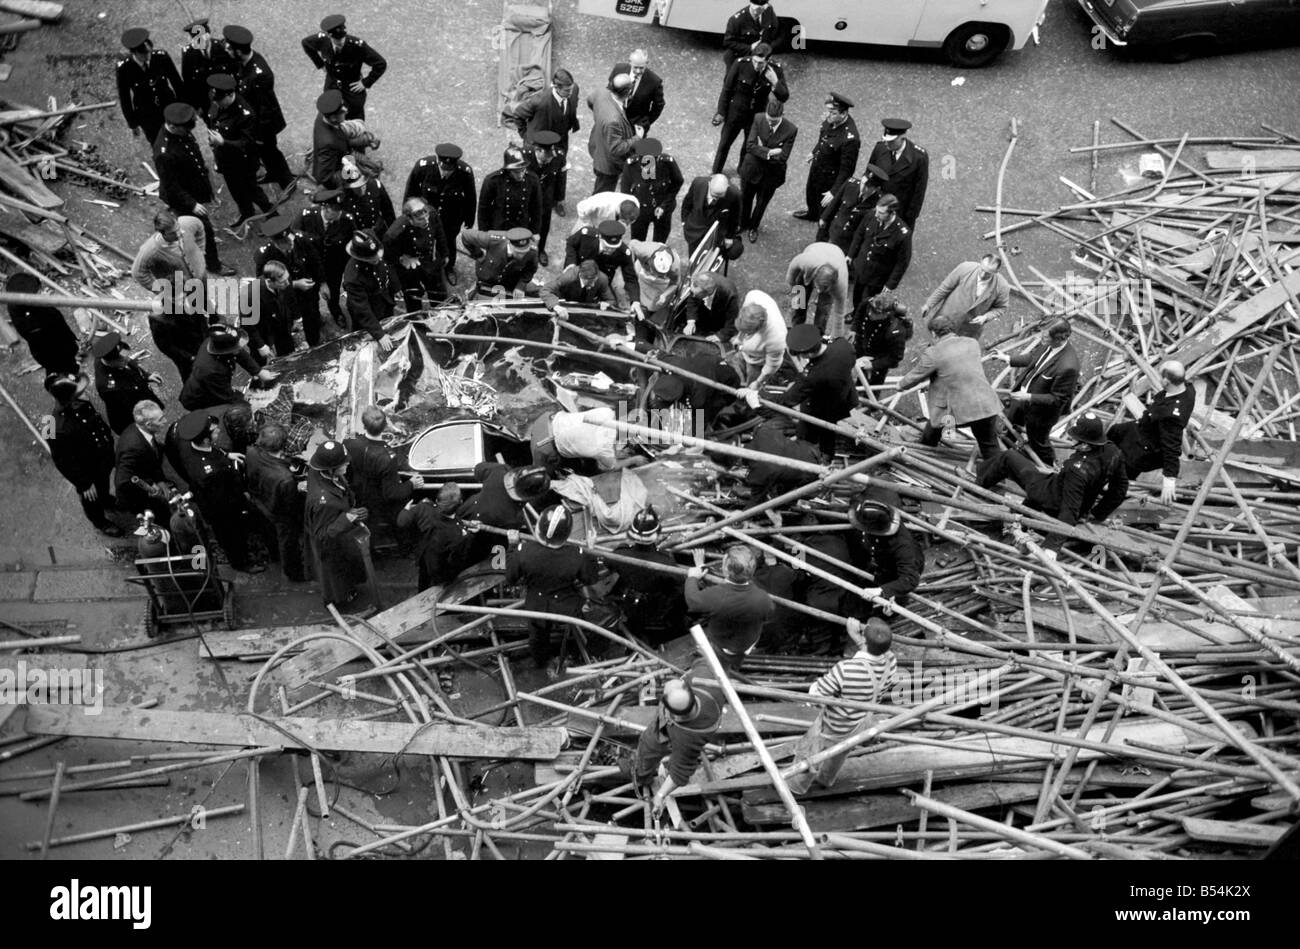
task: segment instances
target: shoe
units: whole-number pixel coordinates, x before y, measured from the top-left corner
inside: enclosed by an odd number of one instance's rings
[[[753,228],[748,231],[747,235],[748,239],[751,244],[756,242],[758,233],[757,228]]]
[[[553,209],[554,214],[560,217],[567,217],[567,212],[564,205],[561,203],[555,205]]]
[[[540,267],[549,267],[549,254],[544,250],[540,250],[538,254],[538,259]]]
[[[445,270],[445,276],[449,285],[454,286],[458,285],[458,273],[453,269]]]
[[[240,217],[225,227],[227,230],[236,231],[245,226],[251,216],[240,215]]]
[[[219,263],[215,268],[208,268],[210,273],[225,277],[233,276],[238,273],[235,269],[223,263]]]
[[[806,210],[798,210],[791,213],[791,217],[802,220],[815,220],[814,216],[812,215]]]

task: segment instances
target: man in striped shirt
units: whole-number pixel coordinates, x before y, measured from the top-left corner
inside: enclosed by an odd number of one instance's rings
[[[855,654],[840,661],[811,686],[810,694],[830,698],[838,697],[856,702],[880,703],[889,701],[889,693],[897,681],[897,660],[891,649],[892,638],[889,625],[882,618],[872,617],[864,625],[853,619],[848,620],[848,634],[860,645]],[[815,722],[799,741],[795,750],[795,761],[802,761],[851,736],[872,721],[869,713],[861,709],[826,704]],[[791,778],[788,783],[794,794],[806,793],[814,784],[824,787],[832,786],[847,757],[844,751]]]

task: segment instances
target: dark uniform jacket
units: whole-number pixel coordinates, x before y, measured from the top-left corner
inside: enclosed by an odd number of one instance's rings
[[[1066,524],[1072,526],[1088,515],[1097,521],[1104,521],[1123,502],[1127,494],[1129,481],[1121,451],[1112,441],[1106,443],[1087,452],[1075,451],[1065,462],[1060,470],[1025,486],[1027,497],[1035,506]],[[1057,537],[1047,543],[1048,548],[1058,549],[1064,538]]]
[[[239,65],[237,75],[237,92],[254,111],[259,138],[276,135],[286,128],[287,123],[274,88],[274,74],[261,53],[254,51],[247,62]]]
[[[345,213],[351,216],[357,228],[370,230],[378,238],[382,238],[387,229],[392,225],[396,218],[394,205],[386,189],[379,180],[367,177],[362,185],[343,187],[340,201]]]
[[[858,355],[872,358],[872,371],[891,369],[901,364],[905,354],[909,328],[906,321],[891,312],[885,319],[875,320],[868,319],[869,301],[864,300],[855,315],[855,350]]]
[[[696,323],[695,335],[700,336],[716,335],[725,342],[736,334],[736,323],[739,313],[741,298],[733,280],[716,272],[713,277],[717,285],[711,300],[708,304],[692,293],[685,298],[684,319]]]
[[[265,243],[254,253],[254,274],[260,277],[267,262],[277,261],[283,264],[288,271],[290,280],[310,279],[319,284],[325,278],[321,257],[321,246],[304,234],[289,231],[286,235],[290,244],[289,250],[282,250],[272,242]],[[324,222],[316,208],[304,209],[304,215],[310,213],[323,228]]]
[[[804,413],[829,422],[836,422],[847,417],[858,401],[853,375],[856,356],[853,346],[844,338],[832,340],[824,352],[810,360],[803,373],[791,386],[781,400],[787,406],[800,406]]]
[[[246,455],[246,480],[249,493],[273,522],[301,529],[304,515],[304,494],[298,490],[298,482],[291,471],[288,459],[275,456],[253,444],[248,449]]]
[[[631,301],[637,301],[640,297],[639,279],[636,274],[634,257],[628,245],[622,242],[613,252],[602,252],[600,240],[595,227],[584,226],[567,237],[564,267],[575,266],[588,259],[594,260],[602,274],[612,283],[616,273],[622,271],[625,291]]]
[[[214,446],[210,451],[200,451],[188,443],[180,443],[177,448],[184,470],[184,476],[200,507],[201,513],[220,530],[230,525],[217,523],[220,516],[241,511],[244,504],[243,497],[244,485],[243,474],[232,459],[224,452]]]
[[[745,143],[739,171],[741,180],[753,185],[764,184],[774,189],[786,181],[789,160],[798,131],[796,124],[782,117],[774,131],[766,113],[755,115]],[[781,154],[772,158],[768,158],[768,151],[775,148],[781,149]]]
[[[685,182],[679,166],[672,156],[660,154],[647,169],[643,168],[641,157],[633,155],[628,158],[621,174],[619,190],[636,198],[639,202],[642,216],[653,218],[653,210],[660,207],[666,215],[676,208],[678,195]]]
[[[162,445],[144,434],[137,425],[131,424],[118,437],[115,448],[115,493],[121,506],[136,513],[140,513],[148,507],[148,498],[144,490],[132,483],[133,477],[152,485],[165,480],[162,464]]]
[[[398,477],[399,464],[387,444],[361,435],[346,439],[343,444],[348,453],[349,467],[347,476],[358,506],[366,507],[371,513],[371,519],[391,523],[395,521],[398,511],[412,497],[413,487],[410,482],[404,482]]]
[[[295,228],[319,259],[322,269],[320,279],[324,279],[328,273],[343,270],[348,260],[346,248],[358,224],[346,210],[332,222],[327,222],[319,206],[303,208],[295,224]]]
[[[210,75],[224,73],[237,76],[240,66],[222,40],[213,37],[207,54],[191,46],[183,47],[180,59],[181,99],[192,106],[200,116],[206,115],[210,99],[210,88],[206,82]]]
[[[393,314],[401,289],[399,277],[390,262],[382,258],[376,262],[371,263],[353,259],[348,260],[343,276],[342,287],[347,296],[347,307],[354,330],[363,330],[377,340],[386,335],[381,323]]]
[[[1010,366],[1021,368],[1013,384],[1013,391],[1029,388],[1030,398],[1028,402],[1012,402],[1011,407],[1020,418],[1011,420],[1027,425],[1036,422],[1049,426],[1068,411],[1078,386],[1080,363],[1074,348],[1068,342],[1049,362],[1041,362],[1052,348],[1051,343],[1044,343],[1025,354],[1010,358]]]
[[[878,292],[881,287],[892,290],[897,288],[910,263],[912,248],[910,229],[897,214],[887,223],[883,224],[873,215],[864,219],[853,239],[848,254],[852,264],[853,279],[857,285],[873,288],[872,292]]]
[[[219,107],[214,103],[208,111],[208,126],[223,135],[224,143],[213,147],[214,161],[218,170],[224,175],[236,172],[244,165],[256,161],[257,133],[257,116],[241,96],[237,95],[229,105]]]
[[[822,212],[817,237],[818,241],[828,241],[835,244],[847,253],[851,245],[853,238],[862,222],[872,211],[883,192],[877,183],[866,184],[867,180],[864,176],[850,178],[836,189],[832,201]]]
[[[396,525],[401,532],[413,527],[420,537],[416,547],[416,559],[419,565],[420,588],[450,584],[470,564],[474,537],[466,531],[458,518],[438,510],[432,502],[424,501],[402,510],[397,516]]]
[[[703,614],[705,631],[711,644],[733,656],[746,654],[757,643],[764,625],[773,614],[774,603],[766,592],[754,584],[735,584],[728,582],[703,588],[699,579],[688,577],[684,585],[684,598],[690,612]]]
[[[537,131],[552,131],[561,137],[557,149],[567,151],[569,135],[579,130],[577,107],[579,103],[579,88],[575,82],[569,97],[562,103],[557,100],[552,86],[548,86],[525,97],[515,109],[514,123],[522,140],[530,146]]]
[[[620,579],[612,592],[622,601],[624,616],[634,632],[648,637],[652,643],[664,642],[685,634],[686,606],[682,582],[676,575],[649,568],[619,562],[614,564]],[[671,554],[651,546],[628,544],[614,549],[613,553],[649,564],[677,567]]]
[[[726,193],[709,205],[708,196],[709,176],[700,176],[693,180],[682,202],[682,224],[683,236],[689,246],[693,247],[701,240],[715,221],[719,223],[719,236],[725,238],[734,238],[739,234],[741,202],[739,190],[730,185]]]
[[[160,180],[159,197],[172,210],[178,214],[192,214],[195,204],[208,204],[214,197],[206,163],[201,154],[198,143],[191,133],[173,134],[164,127],[154,145],[155,166]]]
[[[720,412],[735,401],[734,397],[718,389],[697,381],[683,377],[685,392],[678,404],[683,404],[692,411],[701,412],[700,420],[706,429],[712,426]],[[692,356],[667,354],[660,357],[660,361],[722,384],[733,387],[739,387],[740,381],[738,374],[729,364],[719,357],[710,357],[704,354]]]
[[[663,112],[665,105],[662,78],[648,67],[643,73],[634,91],[630,93],[626,105],[626,112],[631,122],[648,130]],[[609,76],[610,82],[619,74],[631,74],[630,63],[620,62],[615,64]]]
[[[368,89],[383,75],[387,67],[387,61],[363,40],[355,36],[347,35],[340,49],[335,50],[330,38],[325,32],[318,32],[303,39],[301,43],[303,50],[317,68],[324,68],[326,75],[324,90],[338,88],[351,95],[350,86],[359,80]],[[362,76],[362,66],[371,67],[367,76]]]
[[[502,231],[517,227],[525,227],[535,234],[540,230],[541,216],[541,185],[537,176],[526,170],[522,181],[516,181],[506,169],[498,169],[484,177],[478,205],[478,229],[488,231]]]
[[[523,583],[526,587],[524,609],[580,617],[585,598],[582,587],[595,583],[598,576],[595,562],[575,547],[567,545],[559,548],[547,547],[531,539],[525,539],[519,549],[508,552],[507,560],[506,583],[511,584]]]
[[[50,443],[51,456],[57,470],[80,492],[84,492],[101,480],[105,480],[114,465],[114,436],[108,425],[90,403],[82,399],[74,399],[54,412],[54,436]],[[111,504],[110,498],[100,498],[105,505]]]
[[[110,366],[100,359],[95,359],[94,370],[95,388],[105,408],[109,426],[117,434],[133,423],[133,408],[138,401],[150,400],[162,407],[162,402],[152,390],[148,374],[132,359],[127,358],[120,366]]]
[[[345,481],[337,481],[312,468],[308,473],[304,518],[317,575],[321,583],[322,595],[326,602],[340,602],[347,599],[355,585],[364,578],[365,570],[361,546],[365,534],[360,524],[349,521],[345,514],[356,506],[352,493]]]
[[[431,206],[428,227],[418,227],[412,224],[405,214],[400,216],[392,223],[383,236],[384,253],[388,262],[402,273],[405,269],[399,260],[403,256],[415,257],[424,267],[444,267],[448,258],[446,236],[437,212]]]
[[[779,65],[769,61],[764,69],[770,67],[777,77],[777,81],[774,85],[754,65],[751,59],[747,57],[735,61],[729,68],[717,104],[716,113],[723,116],[725,122],[748,125],[754,116],[765,112],[769,98],[773,94],[781,103],[788,100],[789,92],[782,69]]]
[[[1113,427],[1107,436],[1121,448],[1129,477],[1134,477],[1143,472],[1160,468],[1164,477],[1177,477],[1180,469],[1183,432],[1193,413],[1196,397],[1195,390],[1187,385],[1182,393],[1171,397],[1161,391],[1148,396],[1143,416],[1134,423],[1127,423]]]
[[[923,204],[928,183],[929,159],[926,151],[906,138],[897,156],[888,147],[883,141],[875,145],[868,160],[868,164],[875,164],[890,175],[882,190],[898,197],[900,204],[898,213],[910,227],[914,226]]]
[[[861,139],[854,119],[850,116],[839,125],[833,127],[827,122],[822,122],[809,171],[809,189],[819,195],[828,191],[833,194],[846,180],[853,176],[860,153]]]
[[[232,382],[236,366],[242,367],[253,377],[259,372],[259,366],[248,351],[242,348],[234,355],[218,356],[210,353],[205,341],[198,350],[190,376],[183,386],[180,397],[182,406],[191,411],[213,406],[230,404],[244,399],[233,388]]]
[[[312,176],[321,187],[337,187],[341,185],[341,160],[351,152],[349,140],[339,127],[326,121],[323,115],[317,114],[313,127]]]
[[[75,335],[57,308],[41,305],[7,304],[10,320],[18,334],[26,341],[33,358],[47,372],[74,373],[78,372],[78,343]]]
[[[724,60],[729,66],[738,58],[750,55],[754,44],[761,41],[773,45],[779,31],[778,18],[771,5],[766,6],[756,21],[750,14],[748,4],[728,18],[724,32],[723,42],[725,47]]]
[[[496,462],[481,462],[474,467],[473,478],[480,483],[481,487],[477,494],[465,501],[457,512],[457,517],[463,520],[475,520],[484,524],[504,529],[524,530],[528,527],[524,513],[524,505],[510,497],[505,488],[505,475],[510,469],[504,464]]]
[[[557,150],[553,152],[552,157],[544,165],[540,163],[535,149],[530,148],[526,151],[525,158],[527,172],[538,179],[541,204],[539,219],[539,229],[557,202],[557,190],[563,171],[566,160],[563,153]]]
[[[437,157],[431,155],[417,161],[408,178],[403,200],[416,196],[422,197],[428,204],[437,210],[447,228],[473,227],[475,218],[477,189],[473,170],[466,162],[460,159],[454,172],[444,178],[439,171]]]
[[[523,255],[516,257],[510,255],[507,241],[503,238],[489,237],[483,244],[483,256],[476,261],[476,280],[481,290],[488,291],[499,284],[508,292],[524,289],[537,273],[538,265],[538,256],[535,249],[530,249]],[[484,233],[466,231],[467,235]]]
[[[849,545],[856,563],[873,574],[874,580],[868,585],[882,588],[881,596],[905,606],[909,599],[908,595],[918,587],[925,564],[923,552],[915,537],[905,524],[900,524],[896,532],[885,536],[849,532]],[[859,597],[848,597],[852,613],[856,618],[865,619],[871,614],[872,604]]]
[[[785,418],[767,420],[757,428],[749,446],[751,450],[803,462],[820,465],[824,459],[817,445],[802,438],[794,437],[795,423]],[[763,461],[755,461],[750,465],[746,481],[756,499],[773,496],[806,485],[817,479],[817,475],[785,466]]]
[[[181,79],[169,54],[162,50],[151,50],[147,56],[146,65],[142,66],[129,54],[118,63],[116,70],[117,87],[121,108],[128,127],[134,130],[140,126],[155,127],[162,125],[164,108],[181,98]]]

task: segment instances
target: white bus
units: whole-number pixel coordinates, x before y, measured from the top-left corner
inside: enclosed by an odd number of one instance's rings
[[[964,69],[986,66],[1006,49],[1022,49],[1041,24],[1048,0],[771,0],[782,27],[782,45],[800,48],[799,40],[941,48],[953,64]],[[729,17],[745,5],[745,0],[578,0],[580,13],[721,35]]]

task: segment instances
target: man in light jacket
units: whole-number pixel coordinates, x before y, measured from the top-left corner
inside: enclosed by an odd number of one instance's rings
[[[787,282],[792,291],[791,325],[811,321],[830,339],[842,338],[845,334],[844,320],[849,308],[848,269],[846,254],[836,245],[829,242],[812,242],[791,260],[787,269]]]
[[[969,427],[978,445],[982,459],[988,459],[1000,450],[998,438],[998,416],[1001,410],[1000,400],[985,376],[978,341],[955,335],[953,324],[949,318],[941,316],[933,320],[930,327],[935,340],[922,354],[916,366],[899,381],[898,390],[902,391],[929,381],[928,396],[930,415],[920,438],[921,445],[934,446],[939,444],[945,424]]]
[[[923,305],[921,316],[922,324],[939,316],[945,316],[951,320],[958,335],[978,340],[985,324],[1003,316],[1009,303],[1010,289],[1008,281],[1000,274],[1001,260],[996,254],[985,254],[979,262],[969,261],[958,264],[931,294]]]

